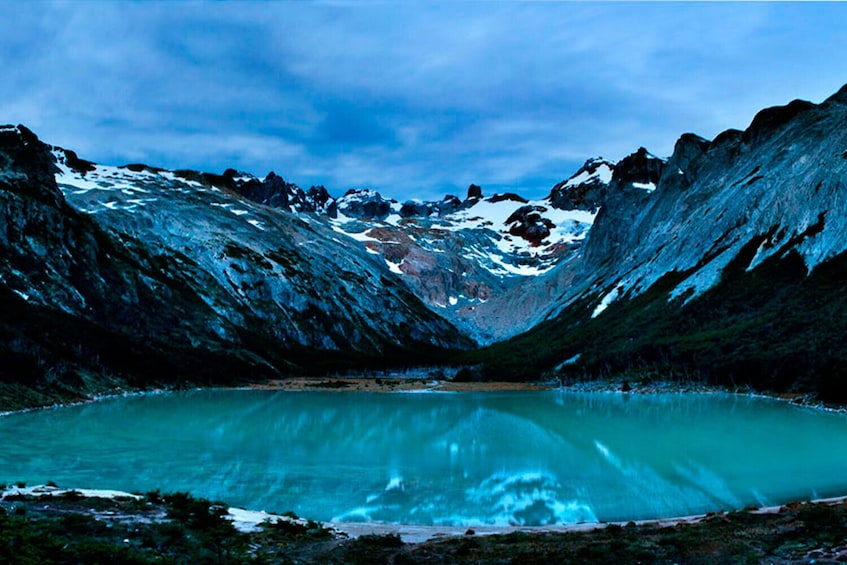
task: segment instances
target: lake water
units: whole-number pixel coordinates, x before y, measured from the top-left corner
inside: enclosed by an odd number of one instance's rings
[[[106,399],[92,404],[0,416],[0,482],[44,483],[51,480],[68,487],[171,492],[179,490],[254,510],[291,511],[311,519],[451,525],[508,524],[539,525],[679,516],[847,494],[847,416],[803,408],[772,400],[720,394],[627,395],[616,393],[527,392],[390,394],[208,390]]]

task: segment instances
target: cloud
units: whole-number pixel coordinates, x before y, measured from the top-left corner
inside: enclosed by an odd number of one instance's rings
[[[437,198],[446,192],[461,193],[471,181],[496,190],[520,190],[531,196],[542,195],[593,155],[618,159],[642,145],[659,154],[669,154],[678,135],[690,130],[710,138],[728,127],[745,127],[759,109],[798,97],[820,101],[847,82],[847,65],[839,55],[847,48],[847,32],[837,29],[847,14],[847,6],[838,4],[680,3],[305,3],[91,3],[42,2],[31,4],[0,4],[0,69],[5,83],[0,95],[0,122],[24,122],[48,141],[73,148],[89,160],[113,163],[142,161],[161,166],[221,171],[229,166],[261,175],[272,169],[301,185],[324,184],[337,194],[352,186],[372,186],[395,198]]]

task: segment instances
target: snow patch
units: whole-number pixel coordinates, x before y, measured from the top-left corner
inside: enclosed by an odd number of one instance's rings
[[[22,487],[12,486],[0,493],[0,499],[9,496],[58,496],[65,495],[72,492],[88,498],[130,498],[138,500],[143,498],[142,496],[121,491],[100,489],[66,489],[48,485],[39,485],[31,487]]]
[[[57,160],[57,166],[61,171],[55,175],[57,184],[73,187],[80,190],[85,191],[101,188],[101,185],[88,179],[77,173],[65,165],[62,158],[62,160]]]
[[[259,221],[254,219],[248,219],[247,222],[255,227],[261,231],[265,231],[265,228],[262,222]]]
[[[332,230],[338,233],[340,233],[355,240],[362,242],[374,242],[381,243],[381,241],[377,239],[370,236],[366,235],[367,230],[360,232],[356,232],[348,231],[344,230],[341,226],[333,222],[331,225]]]
[[[652,182],[648,183],[634,182],[633,181],[632,186],[636,188],[642,189],[648,192],[653,192],[656,188],[656,184]]]
[[[581,353],[578,353],[573,356],[560,363],[559,365],[555,367],[555,370],[560,370],[566,366],[575,364],[581,357]]]
[[[402,270],[399,268],[402,263],[395,263],[387,259],[385,259],[385,261],[391,272],[396,274],[400,274],[400,275],[404,274]]]
[[[264,511],[255,511],[238,508],[228,508],[226,518],[232,521],[234,527],[239,531],[243,533],[248,533],[258,531],[263,523],[269,523],[274,524],[280,522],[288,522],[304,526],[308,526],[308,521],[304,519],[282,516],[274,514],[270,514]]]
[[[585,170],[570,178],[564,185],[564,187],[572,187],[592,181],[596,181],[600,183],[607,184],[612,181],[613,172],[611,167],[606,163],[602,163],[592,172]]]
[[[597,317],[604,311],[618,298],[622,285],[618,285],[610,292],[603,297],[598,305],[594,310],[591,316],[592,319]]]

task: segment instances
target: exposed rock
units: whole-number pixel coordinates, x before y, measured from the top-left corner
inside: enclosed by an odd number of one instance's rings
[[[427,217],[431,215],[435,212],[436,209],[432,202],[408,201],[402,205],[399,213],[402,218],[410,218],[417,217],[415,218]]]
[[[528,201],[524,198],[514,193],[505,193],[501,194],[496,194],[488,198],[487,201],[494,203],[505,201],[512,201],[516,202],[527,203]]]
[[[388,217],[392,210],[392,201],[383,198],[379,193],[365,189],[350,189],[340,198],[336,202],[339,211],[348,217],[367,220],[383,220]]]
[[[754,142],[758,140],[763,136],[772,135],[776,130],[792,121],[797,115],[801,113],[816,107],[813,103],[801,100],[795,100],[784,106],[778,106],[765,109],[757,113],[750,125],[744,133],[744,139],[748,142]]]
[[[127,164],[118,168],[126,169],[134,172],[148,172],[154,174],[164,172],[164,169],[149,166],[145,164],[137,163]]]
[[[638,188],[643,188],[648,185],[655,185],[661,176],[665,161],[652,155],[643,146],[634,153],[626,157],[614,167],[612,181],[622,185],[636,186]]]
[[[231,190],[235,188],[231,179],[224,176],[212,173],[185,169],[173,170],[174,175],[182,179],[198,183],[204,186]]]
[[[459,198],[453,195],[446,195],[442,201],[435,203],[435,207],[439,216],[445,216],[454,212],[462,208],[464,204]]]
[[[481,187],[475,184],[471,184],[468,188],[467,195],[467,200],[476,199],[482,199],[483,195]]]
[[[236,190],[245,197],[255,202],[276,208],[289,209],[294,202],[305,202],[305,194],[297,185],[287,182],[273,172],[269,172],[263,181],[256,179],[251,179],[237,186]]]
[[[80,159],[74,151],[64,149],[65,158],[65,162],[70,169],[76,172],[80,172],[84,177],[86,173],[95,170],[95,163],[81,159]]]
[[[401,207],[399,213],[402,218],[425,218],[434,215],[442,217],[447,216],[457,211],[471,207],[476,201],[467,201],[463,202],[457,197],[453,195],[447,195],[440,201],[407,201]]]
[[[337,218],[337,205],[335,201],[324,186],[312,186],[306,193],[303,211],[316,212],[321,212],[332,218]]]
[[[535,205],[522,206],[506,219],[506,224],[510,226],[509,231],[510,234],[526,239],[536,245],[540,245],[542,241],[550,235],[550,230],[555,227],[549,219],[542,217],[541,213],[547,211],[546,207]]]
[[[615,165],[601,158],[587,160],[583,166],[568,179],[555,185],[547,199],[552,207],[564,210],[583,210],[595,212],[605,203],[608,187]]]

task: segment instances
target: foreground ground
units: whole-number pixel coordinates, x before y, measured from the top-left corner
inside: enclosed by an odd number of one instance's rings
[[[165,495],[155,492],[133,497],[92,498],[75,491],[42,495],[9,489],[0,501],[0,563],[492,563],[832,563],[847,562],[847,502],[843,499],[824,503],[790,504],[775,510],[716,513],[698,519],[646,524],[608,524],[580,530],[550,532],[523,530],[502,534],[480,535],[470,529],[460,535],[441,536],[411,544],[396,534],[348,536],[311,521],[290,518],[249,528],[237,528],[225,506],[179,493]]]

